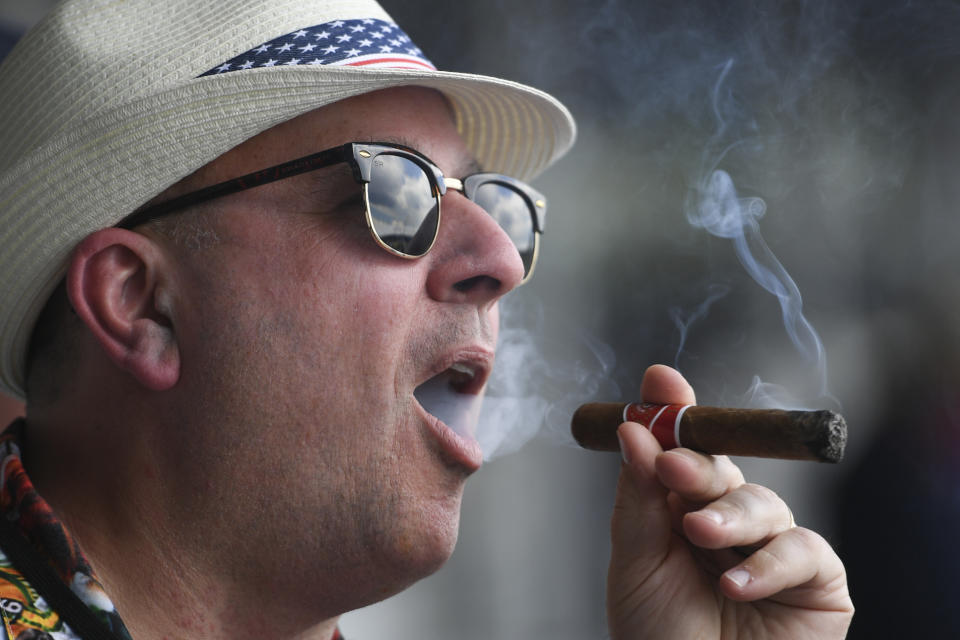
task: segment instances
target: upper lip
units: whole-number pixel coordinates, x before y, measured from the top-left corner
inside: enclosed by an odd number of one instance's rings
[[[490,377],[494,358],[494,353],[493,349],[480,345],[468,345],[447,350],[434,363],[423,378],[417,382],[417,386],[449,370],[453,370],[459,374],[463,374],[462,383],[455,389],[460,393],[476,395],[480,393]]]

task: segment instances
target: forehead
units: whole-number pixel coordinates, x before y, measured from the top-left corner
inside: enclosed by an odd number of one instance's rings
[[[419,87],[402,87],[379,91],[351,98],[322,107],[276,126],[243,143],[204,168],[197,177],[199,182],[206,184],[270,166],[351,141],[379,141],[400,143],[413,148],[428,156],[448,175],[458,175],[477,164],[457,131],[452,110],[444,97],[436,91]]]

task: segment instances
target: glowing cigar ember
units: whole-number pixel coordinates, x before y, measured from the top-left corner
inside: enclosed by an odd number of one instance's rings
[[[664,448],[687,447],[704,453],[829,462],[839,462],[843,456],[847,438],[847,427],[843,417],[831,410],[801,411],[722,408],[691,405],[664,405],[648,403],[590,403],[581,406],[574,414],[571,427],[574,438],[584,448],[603,451],[619,451],[619,442],[615,431],[623,421],[637,422],[649,428]]]

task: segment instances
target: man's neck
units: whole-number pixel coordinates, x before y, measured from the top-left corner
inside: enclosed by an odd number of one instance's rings
[[[191,528],[191,519],[170,506],[176,500],[166,490],[171,469],[159,467],[146,438],[139,437],[154,427],[147,425],[112,425],[105,412],[103,418],[86,423],[80,419],[72,421],[28,420],[25,453],[27,471],[40,494],[78,542],[134,639],[146,640],[176,637],[202,637],[206,639],[285,638],[328,640],[335,635],[338,616],[318,620],[322,598],[314,609],[284,595],[284,575],[272,575],[254,585],[239,577],[233,579],[230,567],[212,567],[206,564],[195,533],[184,533]],[[114,437],[104,437],[104,430],[112,431]],[[220,532],[233,537],[237,532]]]

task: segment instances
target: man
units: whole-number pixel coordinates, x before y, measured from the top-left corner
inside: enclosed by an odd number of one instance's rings
[[[390,596],[436,570],[449,557],[456,539],[462,487],[482,458],[469,428],[453,430],[416,399],[417,389],[437,381],[468,402],[480,394],[493,364],[498,300],[533,273],[545,201],[518,179],[533,177],[569,148],[575,132],[568,112],[548,95],[504,81],[438,72],[373,1],[135,0],[123,3],[77,0],[64,3],[15,50],[0,71],[5,155],[0,171],[3,384],[27,400],[27,418],[7,430],[0,502],[12,524],[0,528],[8,598],[4,613],[8,635],[34,638],[38,629],[87,637],[332,638],[340,614]],[[843,637],[852,613],[842,564],[822,538],[793,524],[789,509],[771,491],[746,484],[732,463],[682,450],[662,454],[647,431],[628,423],[621,428],[625,461],[614,518],[609,607],[613,637]],[[692,402],[694,393],[674,371],[655,366],[640,390],[648,401]]]

